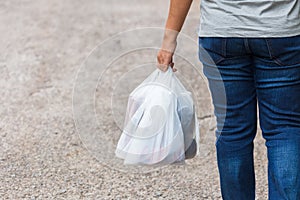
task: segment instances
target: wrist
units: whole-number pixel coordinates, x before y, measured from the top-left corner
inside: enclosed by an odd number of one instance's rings
[[[177,37],[179,33],[180,32],[170,29],[166,29],[164,32],[164,38],[163,36],[164,41],[171,43],[176,43]]]
[[[176,48],[177,42],[177,38],[178,32],[170,30],[166,30],[164,35],[162,45],[162,49],[169,52],[174,53],[174,52]]]

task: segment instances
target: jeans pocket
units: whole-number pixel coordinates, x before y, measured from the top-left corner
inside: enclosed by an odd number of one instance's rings
[[[199,52],[198,50],[199,55],[199,59],[202,63],[207,64],[214,64],[216,65],[220,63],[225,59],[226,53],[226,38],[218,37],[199,37]]]
[[[291,66],[300,64],[300,35],[291,37],[269,38],[266,38],[266,42],[267,44],[270,56],[278,65],[283,66]]]

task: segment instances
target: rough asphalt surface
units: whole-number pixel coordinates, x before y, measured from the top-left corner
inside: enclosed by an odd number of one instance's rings
[[[188,161],[186,165],[175,165],[145,173],[137,173],[123,172],[111,165],[105,165],[93,156],[85,147],[76,129],[73,117],[72,104],[72,94],[77,72],[84,60],[96,45],[113,35],[122,31],[139,27],[163,27],[167,13],[168,1],[106,0],[92,1],[74,0],[43,0],[39,1],[27,0],[0,1],[0,27],[1,31],[0,50],[0,139],[0,199],[221,199],[218,174],[215,155],[213,127],[207,114],[198,116],[202,134],[200,155],[195,159]],[[255,144],[255,162],[257,199],[267,199],[267,172],[266,149],[259,128]],[[195,1],[182,31],[197,41],[197,29],[199,17],[199,1]],[[121,73],[127,63],[120,63],[117,71]],[[107,122],[108,126],[109,130],[115,130],[115,124]],[[204,91],[206,86],[197,85],[200,91]],[[209,98],[209,92],[202,94]],[[212,108],[208,106],[207,112],[211,112]],[[107,52],[114,50],[109,48]]]

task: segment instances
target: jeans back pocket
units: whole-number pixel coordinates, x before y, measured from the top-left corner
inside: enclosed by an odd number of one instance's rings
[[[291,66],[300,64],[300,35],[291,37],[269,38],[266,38],[266,42],[268,46],[270,56],[278,65],[283,66]]]
[[[217,65],[218,64],[224,60],[226,55],[226,38],[218,37],[199,37],[199,59],[202,63],[207,64],[213,64]]]

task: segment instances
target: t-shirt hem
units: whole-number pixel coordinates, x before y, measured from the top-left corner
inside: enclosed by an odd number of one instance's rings
[[[300,27],[299,29],[286,31],[276,32],[269,33],[257,31],[258,32],[248,32],[242,31],[242,33],[235,32],[231,32],[227,29],[223,31],[204,31],[198,30],[198,36],[201,37],[234,37],[253,38],[263,38],[282,37],[290,37],[300,35]]]

